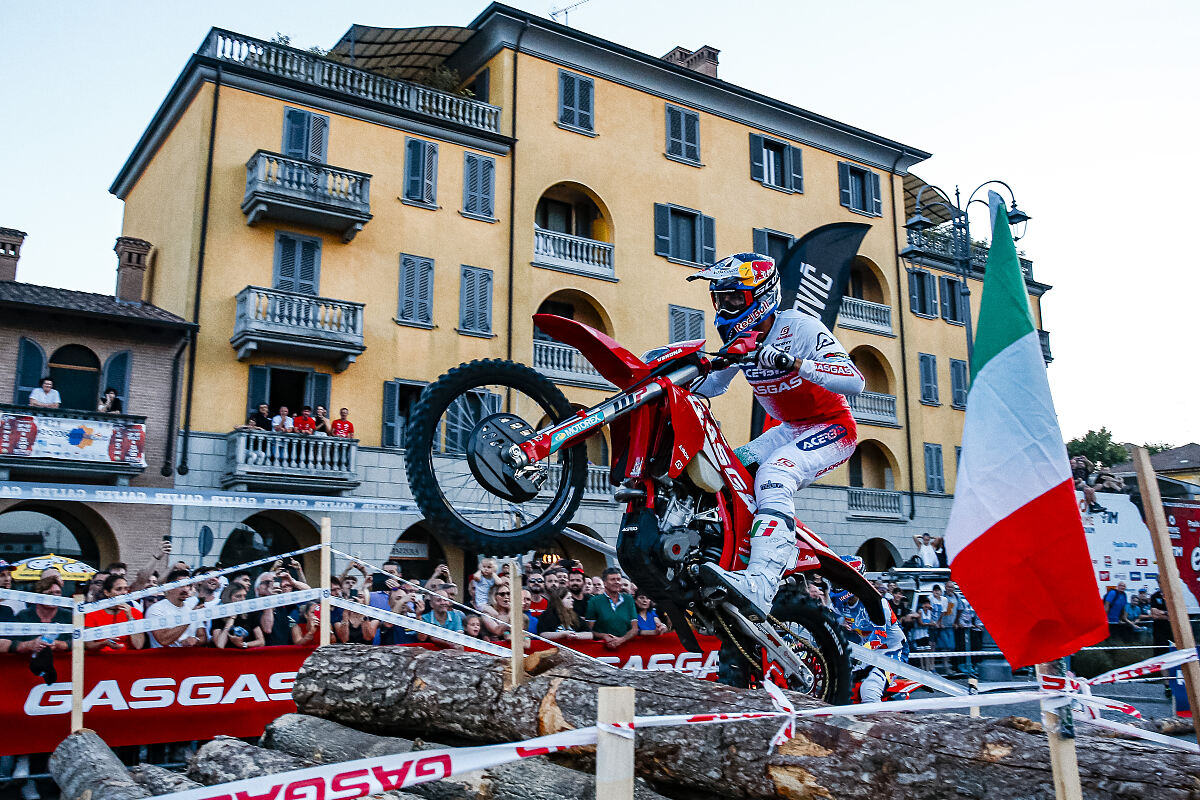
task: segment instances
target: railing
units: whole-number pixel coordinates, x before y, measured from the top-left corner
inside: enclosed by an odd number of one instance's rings
[[[871,332],[892,334],[891,308],[887,305],[863,300],[845,295],[842,299],[839,315],[838,323],[844,327],[859,329]]]
[[[907,244],[923,253],[944,259],[953,263],[957,263],[956,249],[952,236],[948,234],[930,231],[921,232],[914,230],[906,230]],[[970,262],[972,271],[984,272],[990,248],[977,245],[970,245]],[[1032,279],[1032,261],[1023,257],[1018,258],[1025,277]]]
[[[1053,357],[1051,352],[1049,339],[1050,335],[1048,331],[1039,329],[1038,332],[1039,340],[1044,361],[1047,365],[1053,361]]]
[[[210,31],[197,55],[237,64],[280,77],[335,91],[361,99],[390,106],[493,133],[500,133],[500,109],[495,106],[453,95],[409,82],[388,78],[309,53],[215,28]]]
[[[271,193],[300,200],[340,207],[355,214],[370,215],[370,175],[295,158],[259,149],[248,161],[245,196],[247,202],[255,192]]]
[[[857,395],[848,395],[847,399],[856,421],[866,423],[878,423],[890,425],[898,425],[896,399],[895,395],[865,391]]]
[[[237,478],[274,477],[290,479],[299,478],[352,481],[357,479],[356,469],[358,440],[338,437],[247,431],[234,431],[226,436],[227,475]]]
[[[614,246],[610,243],[548,230],[535,226],[534,255],[534,264],[580,273],[596,277],[607,278],[614,278]]]
[[[613,385],[603,378],[577,349],[560,343],[534,340],[533,363],[534,368],[553,380],[560,382],[573,383],[598,388],[607,388]]]
[[[612,498],[613,487],[609,483],[610,468],[605,466],[588,465],[587,470],[587,475],[584,486],[584,499],[603,500],[608,500]],[[561,469],[556,467],[548,471],[546,483],[542,487],[541,494],[545,495],[550,494],[558,488],[561,475]]]
[[[848,510],[855,514],[886,517],[898,517],[902,515],[901,493],[893,490],[875,489],[856,487],[849,487],[847,497]]]
[[[361,344],[363,339],[363,303],[344,301],[254,286],[248,286],[237,295],[237,319],[235,325],[235,334],[248,329],[263,328],[275,331],[329,337]]]

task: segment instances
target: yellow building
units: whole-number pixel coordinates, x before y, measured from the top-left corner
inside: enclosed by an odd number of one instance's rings
[[[780,255],[794,239],[829,221],[869,223],[836,332],[866,375],[868,392],[854,402],[861,444],[856,458],[798,497],[801,516],[843,551],[861,550],[876,567],[910,556],[912,535],[939,531],[947,513],[963,412],[952,403],[950,359],[964,358],[963,327],[909,306],[914,263],[941,277],[953,268],[934,254],[903,260],[908,169],[930,154],[719,80],[715,48],[676,49],[661,59],[495,3],[466,28],[390,29],[355,27],[325,57],[214,29],[191,59],[111,187],[126,204],[123,233],[153,242],[145,299],[200,324],[180,444],[180,485],[408,498],[403,465],[404,418],[422,385],[462,361],[495,356],[529,363],[560,384],[572,402],[589,407],[610,389],[579,354],[536,333],[530,317],[540,309],[573,316],[605,331],[636,353],[703,330],[714,344],[707,287],[684,280],[698,264],[731,252],[758,249]],[[312,519],[282,510],[245,518],[222,508],[177,511],[176,534],[185,549],[201,524],[213,527],[226,559],[313,539]],[[393,551],[424,562],[444,554],[461,570],[460,556],[411,516],[335,515],[335,541],[380,560]],[[357,440],[307,440],[306,447],[235,429],[261,404],[349,409]],[[620,510],[606,494],[607,444],[598,440],[589,447],[594,472],[575,528],[597,538],[614,541]],[[749,437],[751,394],[742,382],[713,405],[733,443]],[[450,95],[410,81],[431,66],[430,51],[471,90]],[[581,558],[588,550],[564,538],[562,552]],[[941,480],[926,444],[942,446]],[[935,373],[942,390],[935,404],[927,384]]]

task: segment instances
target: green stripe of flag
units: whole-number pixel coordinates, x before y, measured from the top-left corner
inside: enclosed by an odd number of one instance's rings
[[[994,207],[993,235],[987,261],[972,361],[972,382],[989,360],[1019,339],[1035,330],[1024,279],[1003,203],[996,203]]]

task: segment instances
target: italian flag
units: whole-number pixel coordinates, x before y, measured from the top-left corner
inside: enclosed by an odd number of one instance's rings
[[[986,269],[972,362],[972,372],[955,497],[944,540],[954,577],[1010,663],[1016,668],[1052,660],[1104,639],[1109,631],[1095,580],[1066,452],[1053,405],[1038,333],[1031,314],[1025,284],[1002,199],[994,191],[990,196],[994,232]]]

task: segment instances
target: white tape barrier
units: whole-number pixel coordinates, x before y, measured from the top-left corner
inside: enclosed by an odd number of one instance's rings
[[[436,639],[500,657],[507,657],[512,653],[510,649],[426,622],[418,618],[410,617],[342,598],[331,597],[329,603],[334,606],[387,622]]]
[[[218,570],[213,570],[187,578],[114,597],[81,604],[79,609],[82,614],[127,603],[147,597],[161,595],[169,590],[197,583],[233,573],[245,571],[251,568],[320,549],[322,545],[318,544],[307,547]]]
[[[64,633],[73,633],[74,629],[70,623],[0,623],[0,638],[11,636],[28,636],[49,634],[60,635]]]
[[[1176,651],[1160,656],[1155,656],[1125,667],[1118,668],[1102,674],[1087,681],[1092,686],[1111,683],[1140,677],[1155,672],[1171,670],[1191,661],[1200,660],[1200,652],[1194,649]]]
[[[963,696],[969,694],[968,689],[938,675],[915,666],[889,657],[878,651],[870,649],[854,643],[850,643],[851,654],[854,659],[864,664],[877,667],[887,672],[893,673],[931,688],[953,696]]]
[[[29,604],[49,606],[56,606],[74,609],[75,603],[72,598],[0,588],[0,600],[7,599],[17,600]]]
[[[178,627],[225,617],[258,611],[281,606],[298,604],[320,599],[326,591],[320,588],[263,597],[259,597],[232,603],[222,603],[208,608],[184,609],[159,617],[152,617],[82,629],[82,641],[95,641],[133,634]]]

